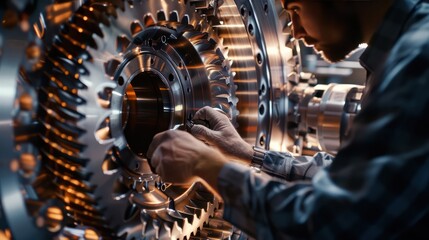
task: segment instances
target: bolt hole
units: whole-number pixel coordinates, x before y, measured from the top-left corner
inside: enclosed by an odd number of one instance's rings
[[[191,91],[191,89],[189,88],[187,88],[187,92],[190,93]]]
[[[124,79],[122,76],[118,78],[118,84],[121,86],[125,85],[124,84]]]
[[[110,106],[112,95],[113,89],[108,87],[105,88],[101,90],[97,93],[98,97],[98,102],[100,105],[102,107],[107,109],[111,107]]]
[[[153,42],[152,39],[149,39],[148,42],[148,46],[152,47],[153,46]]]
[[[249,24],[248,27],[248,31],[251,36],[255,35],[254,34],[254,28],[252,24]]]
[[[155,62],[154,58],[151,58],[150,60],[150,64],[153,65],[154,65],[154,61]]]
[[[259,142],[260,146],[264,146],[265,144],[266,138],[265,140],[265,135],[262,135],[259,140]]]
[[[268,14],[268,3],[266,2],[265,1],[264,8],[263,7],[265,14]]]
[[[262,60],[262,54],[260,53],[258,53],[256,57],[256,59],[258,64],[261,65],[263,61]]]
[[[173,74],[169,74],[169,81],[172,81],[170,82],[174,81],[174,75]]]
[[[263,104],[261,104],[259,108],[259,113],[260,115],[264,115],[265,113],[265,108]]]
[[[242,6],[240,12],[242,17],[244,17],[247,11],[246,7]]]

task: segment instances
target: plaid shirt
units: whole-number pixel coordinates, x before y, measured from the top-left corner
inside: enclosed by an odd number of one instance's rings
[[[429,126],[429,42],[429,0],[396,0],[361,58],[362,65],[369,71],[368,90],[363,108],[354,121],[352,137],[341,148],[330,166],[321,168],[331,162],[329,158],[319,154],[319,160],[297,160],[287,154],[268,152],[264,162],[264,168],[288,179],[306,178],[305,171],[299,166],[303,165],[316,175],[310,180],[289,182],[251,171],[248,167],[229,162],[222,170],[218,180],[218,186],[225,203],[224,217],[250,235],[260,239],[312,238],[317,239],[427,239],[427,229],[429,225]]]

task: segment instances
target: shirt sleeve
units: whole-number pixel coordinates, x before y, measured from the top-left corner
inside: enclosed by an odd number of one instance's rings
[[[224,218],[257,239],[393,239],[415,239],[410,235],[411,231],[419,237],[426,233],[429,216],[429,130],[428,126],[429,122],[429,45],[419,49],[408,47],[423,37],[419,32],[411,36],[413,41],[405,42],[406,47],[392,50],[395,57],[388,59],[381,83],[372,89],[372,93],[368,96],[367,105],[355,118],[351,139],[341,148],[330,166],[319,170],[310,181],[281,182],[272,177],[257,173],[244,166],[233,163],[226,164],[218,177],[218,187],[225,204]],[[280,169],[286,177],[291,174],[286,162],[277,165],[274,160],[266,168]]]
[[[333,156],[327,153],[323,152],[316,153],[314,156],[294,156],[287,152],[267,151],[264,156],[263,162],[261,170],[268,174],[288,181],[303,180],[308,180],[312,178],[321,168],[329,166],[333,160]]]

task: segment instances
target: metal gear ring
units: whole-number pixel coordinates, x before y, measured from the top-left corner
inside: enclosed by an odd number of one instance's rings
[[[222,205],[199,182],[189,186],[172,185],[164,182],[151,172],[144,156],[151,139],[157,132],[169,129],[190,119],[195,111],[206,105],[216,107],[226,112],[242,136],[252,144],[274,149],[285,149],[288,137],[284,132],[287,110],[286,92],[288,67],[285,62],[292,54],[283,48],[288,39],[285,16],[279,1],[253,1],[165,0],[157,2],[109,0],[92,0],[70,6],[73,1],[58,1],[49,7],[58,11],[54,18],[42,17],[37,21],[35,47],[43,52],[41,59],[21,72],[23,87],[22,96],[32,99],[32,108],[27,112],[22,106],[15,121],[27,115],[28,120],[18,123],[27,137],[34,121],[34,137],[20,141],[20,163],[16,171],[23,172],[21,184],[26,190],[25,200],[29,214],[34,218],[38,228],[47,230],[49,236],[93,238],[159,239],[224,239],[234,235],[231,225],[220,219]],[[73,13],[62,19],[59,9],[73,9]],[[20,136],[17,128],[14,136]]]

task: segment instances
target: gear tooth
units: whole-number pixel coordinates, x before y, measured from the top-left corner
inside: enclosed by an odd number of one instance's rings
[[[126,224],[122,224],[121,229],[116,232],[109,228],[118,225],[108,213],[115,211],[125,214],[125,220],[132,218],[145,206],[139,205],[129,194],[142,196],[149,193],[138,184],[143,179],[153,183],[152,175],[142,174],[129,165],[123,151],[127,146],[118,147],[119,142],[126,144],[126,137],[114,135],[114,130],[121,132],[123,125],[115,126],[111,123],[118,112],[122,111],[112,99],[112,95],[125,93],[117,90],[122,86],[132,86],[130,79],[123,79],[122,85],[116,78],[123,63],[131,59],[142,47],[147,47],[155,59],[152,63],[146,57],[142,60],[145,70],[152,69],[161,64],[163,59],[156,55],[156,45],[148,47],[147,43],[131,43],[132,37],[155,26],[163,29],[177,40],[183,36],[194,53],[189,61],[182,54],[177,62],[184,73],[187,67],[197,61],[202,67],[197,70],[209,77],[209,81],[204,83],[210,86],[207,103],[216,106],[228,113],[234,112],[235,106],[231,106],[234,87],[231,82],[227,48],[222,48],[223,38],[218,38],[203,13],[205,10],[200,5],[197,12],[188,2],[169,0],[167,8],[158,2],[146,7],[142,2],[115,0],[102,4],[88,0],[64,26],[48,56],[55,60],[50,62],[54,70],[47,75],[48,81],[52,86],[41,86],[40,92],[53,97],[40,105],[50,118],[61,119],[61,124],[54,125],[46,120],[44,127],[49,136],[43,136],[44,144],[43,159],[51,161],[50,176],[65,177],[62,181],[68,183],[60,190],[66,192],[70,189],[74,191],[63,198],[67,197],[74,222],[78,222],[101,230],[101,235],[106,236],[106,232],[126,233]],[[202,227],[218,206],[214,200],[202,193],[194,193],[195,189],[190,189],[184,202],[173,208],[182,211],[172,211],[155,206],[157,214],[141,213],[142,235],[157,238],[170,237],[182,239],[188,239]],[[167,73],[167,81],[196,81],[191,74],[187,79],[178,79],[176,75]],[[61,141],[63,129],[70,133],[71,140]],[[147,12],[141,23],[142,12]],[[165,13],[169,13],[167,22]],[[161,40],[153,38],[154,42]],[[208,8],[208,1],[204,1]],[[83,205],[79,206],[79,200]]]
[[[124,35],[120,36],[119,35],[116,39],[116,49],[117,53],[119,53],[123,54],[126,50],[129,45],[130,45],[131,41]]]
[[[113,188],[113,192],[114,192],[113,198],[118,200],[121,199],[122,199],[128,196],[130,192],[131,192],[129,188],[122,183],[119,179],[117,179],[114,184]]]
[[[197,234],[197,232],[199,225],[199,220],[196,216],[195,214],[187,213],[189,212],[178,211],[179,214],[183,217],[187,219],[187,224],[190,226],[187,228],[188,234]],[[189,239],[190,235],[186,235],[187,239]]]
[[[172,22],[178,22],[179,20],[179,16],[177,11],[172,11],[169,16],[169,21]]]
[[[150,14],[146,14],[144,17],[144,26],[147,28],[156,24],[156,22],[152,15]]]
[[[137,21],[133,21],[130,26],[130,30],[132,35],[134,36],[141,32],[143,29],[143,28],[139,21],[135,20]]]
[[[174,224],[176,233],[171,234],[174,235],[172,236],[177,235],[179,239],[185,239],[183,238],[189,239],[190,236],[193,231],[192,224],[190,223],[189,222],[187,217],[183,216],[177,211],[168,211],[169,216],[174,220]]]
[[[157,21],[159,22],[168,20],[166,18],[165,12],[163,10],[159,10],[161,11],[158,11],[157,16]]]
[[[107,175],[111,175],[117,172],[119,172],[118,171],[120,167],[117,162],[116,157],[113,150],[108,150],[110,151],[106,154],[105,159],[102,166],[103,173]]]
[[[185,25],[189,25],[190,23],[189,19],[189,15],[185,15],[182,17],[181,24]]]
[[[171,232],[172,231],[171,227],[163,222],[160,222],[159,229],[158,238],[161,239],[172,239]]]
[[[113,77],[117,68],[121,63],[119,60],[115,59],[112,59],[104,63],[104,67],[105,73],[111,77]]]
[[[124,219],[125,221],[129,220],[135,216],[139,211],[139,209],[137,205],[133,203],[128,203],[128,205],[126,209]]]

